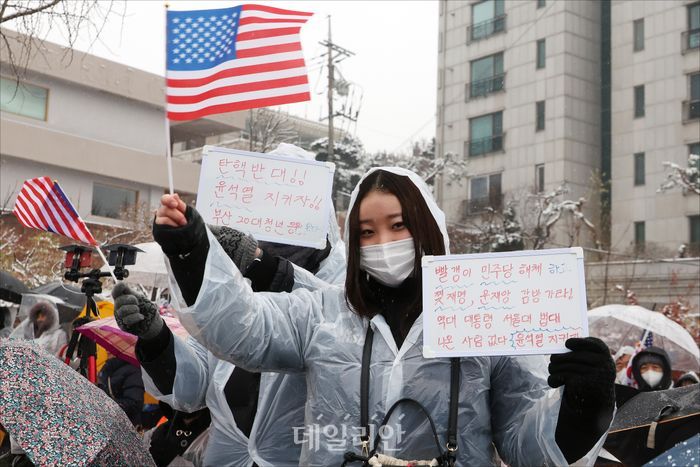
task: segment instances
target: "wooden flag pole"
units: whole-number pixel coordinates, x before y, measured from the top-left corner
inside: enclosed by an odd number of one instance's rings
[[[170,195],[174,195],[173,169],[172,166],[172,161],[169,120],[167,114],[167,77],[168,41],[167,31],[168,25],[168,19],[167,14],[169,5],[166,1],[165,6],[165,56],[164,65],[165,95],[164,109],[165,123],[166,149],[166,156],[168,176],[169,191]]]

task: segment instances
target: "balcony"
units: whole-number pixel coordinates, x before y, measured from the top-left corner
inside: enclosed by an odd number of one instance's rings
[[[467,27],[467,38],[466,43],[467,45],[473,42],[484,39],[499,33],[505,32],[506,28],[506,13],[493,18]]]
[[[503,91],[505,84],[505,72],[488,78],[465,84],[465,101],[468,101],[473,98],[480,97],[484,97],[490,94]]]
[[[684,123],[689,121],[694,120],[700,119],[700,99],[694,99],[696,100],[683,101],[683,105],[682,116]]]
[[[503,193],[493,193],[488,196],[484,197],[468,199],[463,205],[465,209],[464,213],[465,217],[475,215],[483,212],[489,208],[493,209],[495,211],[501,211],[503,207]]]
[[[472,157],[489,153],[503,151],[505,135],[505,132],[487,137],[471,140],[465,142],[465,153]]]
[[[700,49],[700,28],[685,31],[681,33],[682,48],[681,49],[683,54],[687,53],[689,50],[696,49]]]

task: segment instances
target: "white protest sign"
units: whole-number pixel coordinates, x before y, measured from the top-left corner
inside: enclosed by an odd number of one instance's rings
[[[563,353],[569,350],[563,345],[568,338],[588,336],[587,308],[583,264],[583,252],[581,248],[559,249],[461,255],[425,256],[422,260],[423,300],[423,354],[425,358],[467,356],[486,356]]]
[[[212,146],[204,146],[196,208],[208,224],[226,226],[251,234],[259,240],[317,248],[325,248],[331,214],[331,193],[333,180],[334,164],[276,155],[270,155]]]

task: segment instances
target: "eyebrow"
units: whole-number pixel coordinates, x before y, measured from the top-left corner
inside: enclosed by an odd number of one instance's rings
[[[385,217],[387,219],[401,218],[402,217],[402,213],[400,212],[398,213],[390,214]],[[370,223],[374,221],[371,219],[366,219],[364,220],[360,219],[359,221],[359,225],[360,224]]]

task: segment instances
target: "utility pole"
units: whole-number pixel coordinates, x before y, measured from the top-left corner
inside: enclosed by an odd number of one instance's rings
[[[327,47],[328,61],[328,140],[328,161],[332,161],[334,150],[334,118],[337,114],[334,111],[333,103],[335,84],[334,74],[335,63],[354,55],[354,53],[337,45],[332,42],[331,21],[331,17],[329,14],[328,19],[328,39],[319,43]]]
[[[333,107],[334,73],[333,52],[331,30],[331,16],[328,14],[328,43],[327,45],[328,61],[328,117],[329,121],[328,126],[328,146],[327,150],[328,154],[328,161],[332,161],[334,148],[334,129],[333,122],[334,114]]]

